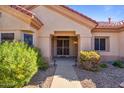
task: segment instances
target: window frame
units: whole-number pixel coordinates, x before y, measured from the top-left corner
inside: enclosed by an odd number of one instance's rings
[[[110,37],[108,36],[95,36],[94,39],[94,50],[98,51],[103,52],[109,52],[110,50]],[[105,50],[100,50],[100,43],[100,39],[105,39]],[[98,40],[99,44],[99,49],[97,50],[95,48],[95,39],[98,39],[99,41]]]
[[[24,40],[24,34],[27,34],[32,35],[32,46],[34,46],[34,40],[35,36],[34,38],[34,33],[30,31],[25,30],[21,30],[21,36],[22,40],[21,38],[22,42],[26,42]]]
[[[0,42],[3,42],[2,38],[2,34],[13,34],[13,40],[15,40],[15,33],[13,32],[1,32],[0,35]]]

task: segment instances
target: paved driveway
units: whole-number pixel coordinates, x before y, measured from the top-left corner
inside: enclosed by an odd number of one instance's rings
[[[59,58],[57,59],[56,60],[57,66],[54,77],[53,76],[53,81],[51,85],[51,88],[81,88],[82,87],[79,80],[78,79],[78,78],[75,71],[74,70],[72,65],[74,65],[74,60],[71,58]]]

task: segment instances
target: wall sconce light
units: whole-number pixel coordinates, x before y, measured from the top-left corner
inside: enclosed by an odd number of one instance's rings
[[[74,40],[73,44],[77,44],[79,42],[75,41]]]

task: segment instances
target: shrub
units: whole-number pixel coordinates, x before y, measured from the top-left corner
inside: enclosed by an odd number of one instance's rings
[[[97,70],[100,59],[100,56],[98,52],[94,51],[81,51],[80,54],[80,62],[83,68],[87,70],[97,71],[95,70]]]
[[[100,64],[100,67],[103,68],[107,68],[109,66],[106,64]]]
[[[45,59],[42,55],[39,49],[35,48],[34,48],[37,53],[38,53],[37,58],[38,68],[42,70],[46,70],[48,68],[48,64]]]
[[[80,54],[81,61],[86,62],[91,61],[95,63],[99,62],[100,60],[100,56],[98,52],[94,51],[81,51]]]
[[[112,65],[116,67],[123,68],[124,68],[124,63],[122,61],[118,60],[116,61],[112,64]]]
[[[21,87],[28,83],[33,76],[38,70],[38,68],[42,68],[42,67],[44,64],[42,58],[40,58],[40,55],[37,49],[32,47],[29,47],[27,44],[19,42],[6,42],[1,44],[0,45],[0,87]]]

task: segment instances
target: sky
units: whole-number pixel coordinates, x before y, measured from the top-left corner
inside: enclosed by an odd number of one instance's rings
[[[109,16],[110,17],[112,21],[119,21],[124,20],[124,5],[69,5],[69,7],[87,16],[97,21],[108,21]]]

